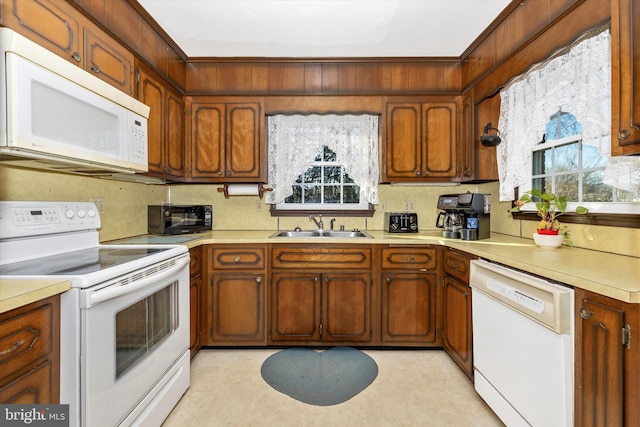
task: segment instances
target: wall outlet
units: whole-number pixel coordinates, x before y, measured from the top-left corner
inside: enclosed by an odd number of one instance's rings
[[[260,199],[261,200],[257,200],[256,203],[255,211],[258,212],[262,212],[264,207],[264,202]]]
[[[386,201],[380,201],[379,204],[379,211],[382,212],[386,212],[387,210],[387,208]]]
[[[96,197],[95,198],[91,198],[90,201],[91,202],[95,204],[100,215],[105,213],[105,202],[104,198],[100,198]]]
[[[407,212],[411,212],[415,211],[415,201],[410,200],[407,200],[403,201],[403,211]]]

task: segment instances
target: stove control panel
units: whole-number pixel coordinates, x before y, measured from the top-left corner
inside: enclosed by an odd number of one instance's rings
[[[9,238],[52,234],[76,231],[97,230],[101,225],[100,218],[95,204],[88,202],[58,202],[0,201],[0,240]]]

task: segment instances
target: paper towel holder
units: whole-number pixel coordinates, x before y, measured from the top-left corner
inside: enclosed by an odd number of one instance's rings
[[[230,196],[243,195],[258,195],[261,199],[264,193],[268,191],[272,191],[272,188],[265,188],[262,183],[252,184],[244,183],[246,184],[233,184],[225,183],[222,187],[218,187],[217,191],[224,194],[224,195],[227,200]],[[242,191],[237,193],[233,190],[235,186],[246,186],[248,185],[255,185],[255,193],[253,189],[250,191]]]

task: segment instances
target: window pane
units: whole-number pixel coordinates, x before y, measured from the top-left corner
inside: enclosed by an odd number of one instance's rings
[[[552,167],[551,158],[551,149],[546,149],[533,152],[533,175],[547,174],[551,172],[551,165]]]
[[[583,144],[583,168],[586,169],[602,167],[605,167],[606,163],[606,158],[600,155],[597,147],[586,145]]]
[[[599,169],[598,171],[588,172],[583,175],[583,202],[613,202],[613,193],[611,187],[603,183],[604,171]]]
[[[578,142],[557,147],[556,146],[555,153],[555,170],[559,172],[566,171],[574,171],[578,169],[579,149],[579,145]]]
[[[301,186],[293,185],[295,186],[292,186],[293,191],[292,195],[285,199],[285,203],[302,203],[302,190]]]
[[[537,189],[544,193],[545,192],[551,192],[552,186],[552,181],[551,177],[544,177],[540,178],[537,178],[533,179],[533,184],[532,188]]]
[[[340,187],[338,186],[325,186],[324,189],[324,203],[340,203]]]
[[[327,162],[336,162],[336,154],[332,151],[326,146],[324,146],[324,155],[323,160]]]
[[[555,180],[555,193],[561,195],[565,196],[567,201],[571,202],[572,201],[576,202],[579,201],[579,195],[578,190],[579,186],[578,177],[578,173],[574,174],[568,174],[558,175]]]
[[[304,192],[303,203],[322,203],[321,194],[321,187],[317,186],[313,186],[305,185],[304,188]]]
[[[360,190],[359,186],[347,186],[343,187],[344,194],[344,198],[343,203],[356,203],[356,204],[360,202]]]
[[[339,167],[325,167],[324,170],[324,183],[340,183],[341,181],[341,177],[342,167],[338,166]]]
[[[321,168],[319,167],[311,167],[304,172],[304,182],[307,183],[319,183],[320,181],[321,172]]]

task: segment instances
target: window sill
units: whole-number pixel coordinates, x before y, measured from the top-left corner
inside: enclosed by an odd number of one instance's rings
[[[295,210],[277,209],[271,206],[270,213],[272,217],[306,217],[310,215],[316,215],[344,217],[373,217],[375,212],[374,208],[363,210],[313,210],[315,209],[303,210],[299,209]]]
[[[627,228],[640,228],[640,215],[632,214],[617,214],[595,213],[589,213],[585,215],[580,215],[573,213],[567,213],[561,216],[560,221],[563,223],[568,223],[589,225],[608,226]],[[537,221],[540,221],[540,217],[534,212],[514,212],[512,215],[513,219]]]

